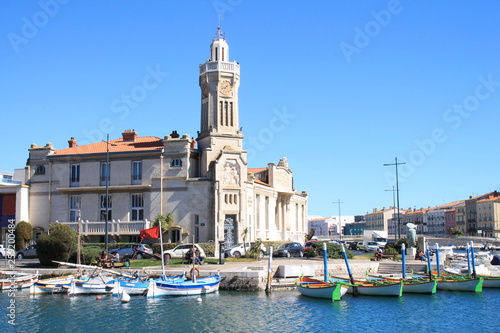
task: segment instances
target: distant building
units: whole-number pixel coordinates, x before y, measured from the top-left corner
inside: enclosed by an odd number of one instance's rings
[[[500,237],[500,196],[491,195],[486,199],[478,200],[477,203],[477,232],[478,236],[489,237]]]
[[[24,176],[24,169],[21,174],[18,169],[13,173],[0,171],[0,231],[1,229],[0,238],[0,243],[5,244],[7,237],[9,222],[10,220],[19,221],[28,221],[28,187],[24,183],[23,174]]]

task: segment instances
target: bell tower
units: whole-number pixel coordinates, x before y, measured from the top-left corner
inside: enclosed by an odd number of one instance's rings
[[[199,85],[201,90],[201,118],[200,131],[197,140],[199,149],[202,153],[201,170],[202,177],[207,175],[210,162],[215,160],[223,149],[229,149],[235,151],[242,151],[243,136],[239,125],[238,92],[240,81],[240,65],[235,61],[230,62],[229,53],[229,47],[222,29],[219,26],[210,46],[210,57],[204,64],[200,65]]]

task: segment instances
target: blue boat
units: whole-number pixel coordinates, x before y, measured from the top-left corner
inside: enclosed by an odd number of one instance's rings
[[[150,285],[147,292],[147,297],[175,296],[196,295],[212,293],[219,289],[219,285],[222,279],[218,272],[217,274],[202,278],[193,278],[192,280],[176,281],[149,281]]]

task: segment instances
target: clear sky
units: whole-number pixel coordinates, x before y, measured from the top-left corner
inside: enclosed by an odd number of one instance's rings
[[[240,120],[249,156],[249,167],[263,167],[286,156],[294,175],[294,188],[309,193],[309,215],[337,216],[340,199],[341,215],[356,215],[393,205],[394,166],[383,167],[398,158],[399,166],[400,207],[405,208],[434,206],[500,189],[499,171],[500,79],[500,1],[476,1],[267,1],[262,0],[154,1],[42,0],[38,1],[1,0],[0,5],[0,91],[2,114],[1,170],[8,171],[25,167],[29,145],[53,143],[56,149],[66,148],[71,136],[82,144],[120,137],[124,129],[135,129],[139,136],[166,136],[173,130],[196,137],[200,124],[200,89],[198,85],[198,68],[209,56],[209,47],[218,25],[218,15],[230,47],[230,58],[241,63]]]

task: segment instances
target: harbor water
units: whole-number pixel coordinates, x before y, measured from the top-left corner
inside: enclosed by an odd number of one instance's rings
[[[238,292],[224,291],[200,296],[168,297],[149,299],[140,296],[132,297],[130,303],[121,303],[120,297],[104,296],[99,300],[95,296],[39,295],[33,296],[26,290],[0,293],[0,304],[1,310],[0,332],[196,332],[408,332],[499,332],[497,317],[500,306],[500,289],[486,289],[481,293],[439,291],[434,295],[406,294],[399,298],[375,297],[346,295],[341,301],[333,302],[323,299],[314,299],[300,295],[296,290],[274,291],[268,295],[263,292]],[[9,324],[9,313],[15,315],[15,325]],[[13,312],[11,304],[15,304]]]

